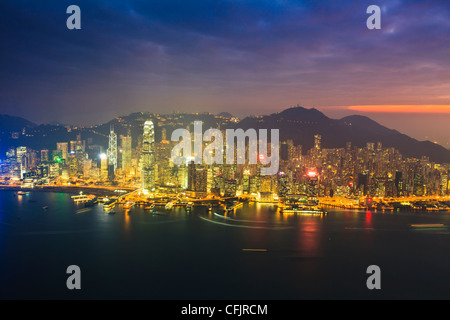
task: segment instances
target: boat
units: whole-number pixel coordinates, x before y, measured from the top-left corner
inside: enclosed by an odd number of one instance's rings
[[[90,200],[85,203],[85,207],[91,207],[98,203],[98,198],[96,197]]]
[[[103,203],[107,201],[108,200],[110,200],[106,197],[99,197],[97,198],[99,203]]]
[[[307,208],[292,208],[289,207],[281,209],[282,214],[283,213],[295,213],[302,214],[319,215],[326,214],[326,211],[322,210],[323,209]]]
[[[322,209],[319,205],[312,203],[295,203],[293,204],[285,205],[281,208],[281,212],[284,213],[290,213],[309,214],[326,214],[326,211]]]
[[[84,209],[80,209],[76,211],[77,214],[86,212],[92,210],[89,208],[82,208]]]
[[[238,202],[231,204],[232,205],[226,207],[226,211],[229,212],[234,211],[234,210],[243,206],[243,202]],[[209,211],[211,211],[211,207],[212,208],[210,205]]]
[[[158,216],[156,215],[163,216],[168,216],[168,213],[160,212],[153,212],[152,215]]]
[[[103,207],[105,211],[108,211],[112,209],[116,204],[117,200],[116,199],[112,199],[108,201],[103,204]]]
[[[173,208],[174,204],[174,202],[172,201],[170,202],[169,202],[165,205],[165,209],[170,210]]]
[[[16,193],[19,195],[27,195],[28,193],[29,192],[19,191]]]
[[[152,204],[149,206],[144,207],[144,210],[154,211],[154,210],[156,207],[156,205],[154,204]]]
[[[113,215],[117,212],[113,211],[109,211],[108,213],[109,215]]]
[[[133,207],[136,203],[131,201],[129,201],[125,203],[123,207],[125,208],[123,209],[129,209]]]
[[[48,206],[43,206],[42,209],[47,210],[48,208]]]

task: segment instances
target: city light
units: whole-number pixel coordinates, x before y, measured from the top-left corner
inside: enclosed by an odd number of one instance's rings
[[[317,177],[318,173],[316,171],[312,170],[311,170],[307,172],[307,176],[310,178],[314,178]]]

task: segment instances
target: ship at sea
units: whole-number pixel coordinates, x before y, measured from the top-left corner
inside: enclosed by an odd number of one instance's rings
[[[103,203],[103,207],[105,211],[109,211],[116,205],[117,201],[117,199],[110,199]]]
[[[144,207],[144,210],[150,210],[148,211],[153,212],[155,210],[156,206],[154,203],[148,206]]]
[[[133,207],[136,203],[132,201],[129,201],[125,203],[123,207],[125,209],[129,209]]]
[[[285,201],[279,204],[282,213],[292,213],[315,214],[325,214],[326,212],[319,204],[319,200],[315,197],[307,197],[306,195],[298,194],[290,194],[286,196]]]
[[[96,197],[90,200],[85,203],[85,207],[91,207],[98,203],[98,198]]]

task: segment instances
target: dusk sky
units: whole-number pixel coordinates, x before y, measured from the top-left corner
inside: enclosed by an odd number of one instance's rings
[[[226,111],[241,117],[251,114],[270,114],[298,104],[307,107],[315,107],[331,117],[338,118],[351,114],[365,114],[382,124],[421,139],[430,139],[450,148],[450,1],[378,0],[245,1],[241,0],[223,1],[190,0],[106,1],[44,1],[2,0],[0,7],[0,113],[21,116],[37,123],[57,121],[69,124],[91,124],[105,122],[114,117],[140,111],[167,113],[174,111],[206,111],[214,113]],[[367,30],[367,7],[373,3],[382,8],[382,30]],[[73,3],[81,8],[81,30],[68,30],[66,26],[66,8]]]

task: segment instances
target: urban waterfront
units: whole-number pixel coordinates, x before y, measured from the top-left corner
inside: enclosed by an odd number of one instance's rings
[[[107,214],[100,204],[87,208],[82,204],[75,204],[70,194],[51,192],[30,192],[22,195],[14,191],[0,191],[0,298],[68,299],[72,298],[133,299],[265,299],[393,299],[450,298],[450,279],[447,275],[450,265],[449,212],[375,212],[360,210],[327,209],[327,214],[282,214],[271,204],[246,204],[232,212],[225,213],[219,210],[196,207],[189,213],[182,207],[167,211],[163,208],[151,213],[138,206],[125,210],[118,204],[114,215]],[[66,286],[66,267],[78,264],[82,273],[82,290],[69,291]],[[368,265],[378,265],[381,269],[381,290],[368,290],[366,286]]]

